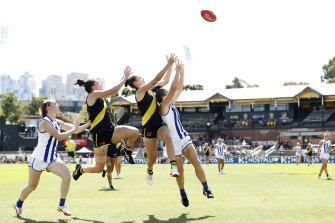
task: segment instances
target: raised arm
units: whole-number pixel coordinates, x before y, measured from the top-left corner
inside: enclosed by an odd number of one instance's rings
[[[161,103],[160,107],[160,111],[162,114],[166,114],[168,112],[170,104],[174,99],[173,99],[178,86],[179,78],[180,73],[183,66],[182,62],[181,61],[177,61],[176,66],[176,71],[174,79],[172,83],[171,84],[170,89],[168,93],[164,98]]]
[[[89,121],[83,125],[79,126],[79,128],[73,133],[76,134],[77,134],[83,131],[91,125],[91,121],[88,119]],[[62,121],[61,122],[61,129],[66,130],[64,131],[68,131],[71,130],[74,126],[74,124],[70,123],[66,123]],[[79,116],[78,118],[81,120]],[[80,121],[79,122],[80,124]]]
[[[61,141],[67,138],[71,135],[77,130],[79,129],[80,119],[78,118],[75,123],[72,127],[72,128],[65,132],[61,133],[60,133],[52,126],[50,122],[44,120],[42,121],[41,122],[39,128],[40,126],[40,131],[44,131],[48,132],[51,136],[55,137],[57,140]]]
[[[184,82],[184,67],[183,65],[181,72],[180,71],[180,76],[178,86],[173,98],[173,102],[174,102],[178,99],[180,95],[183,90]]]
[[[88,100],[92,101],[96,101],[97,98],[107,98],[115,94],[119,91],[131,74],[132,74],[131,69],[129,66],[127,66],[124,71],[123,77],[121,79],[118,84],[111,88],[107,90],[96,90],[90,94]]]
[[[161,78],[163,79],[159,81],[155,86],[158,86],[163,87],[169,82],[172,71],[173,66],[170,66],[167,71],[163,78]]]
[[[168,62],[164,68],[156,75],[154,79],[150,81],[150,82],[143,85],[137,90],[136,94],[136,98],[140,101],[144,96],[145,92],[152,88],[162,79],[164,75],[171,66],[172,68],[172,66],[175,61],[177,57],[176,58],[175,54],[171,54],[170,57],[167,58]]]

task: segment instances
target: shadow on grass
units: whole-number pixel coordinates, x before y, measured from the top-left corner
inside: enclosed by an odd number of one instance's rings
[[[93,223],[105,223],[101,221],[93,220],[83,219],[75,217],[72,217],[72,218],[64,220],[65,219],[58,219],[58,222],[57,220],[53,221],[39,221],[31,219],[25,218],[19,218],[17,219],[22,220],[22,223],[69,223],[73,221],[73,220],[77,220]]]
[[[196,218],[188,218],[187,215],[189,214],[182,214],[177,218],[173,218],[166,220],[162,220],[158,219],[153,215],[147,215],[149,216],[149,220],[144,220],[143,223],[181,223],[185,222],[196,221],[205,219],[210,218],[215,216],[211,216],[207,215],[202,217]],[[208,222],[210,221],[209,219]],[[122,222],[125,223],[127,222]]]
[[[104,187],[104,188],[99,189],[99,191],[110,191],[108,192],[119,191],[116,189],[112,190],[108,187]]]

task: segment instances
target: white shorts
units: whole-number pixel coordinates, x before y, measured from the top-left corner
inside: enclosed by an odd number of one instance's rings
[[[215,155],[216,159],[224,159],[225,156],[223,155],[224,156]]]
[[[53,162],[45,162],[42,160],[37,159],[33,157],[31,157],[29,161],[28,166],[33,168],[35,171],[39,172],[46,171],[47,167],[52,163],[57,160],[59,163],[59,161],[63,162],[58,158],[57,159],[52,161]]]
[[[172,141],[174,148],[175,152],[175,156],[179,156],[182,155],[183,150],[190,144],[192,144],[192,141],[187,137],[182,139],[181,139],[173,141]]]
[[[324,159],[329,160],[329,153],[321,153],[320,155],[320,159]]]
[[[302,153],[296,153],[295,156],[299,156],[300,158],[301,154]]]

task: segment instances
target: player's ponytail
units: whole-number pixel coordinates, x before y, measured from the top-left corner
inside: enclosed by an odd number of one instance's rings
[[[137,80],[138,76],[132,76],[128,78],[125,83],[125,87],[129,86],[134,89],[138,89],[137,88],[134,84],[135,81]]]
[[[85,91],[88,93],[91,93],[92,91],[92,86],[94,86],[94,85],[96,81],[97,80],[92,79],[85,81],[81,79],[77,79],[76,83],[73,84],[76,85],[83,86],[85,87]]]

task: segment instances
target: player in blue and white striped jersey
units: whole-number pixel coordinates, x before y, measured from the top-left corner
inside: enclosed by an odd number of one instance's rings
[[[176,73],[174,79],[172,83],[169,91],[162,89],[157,88],[155,91],[156,93],[157,102],[160,103],[160,113],[164,122],[166,123],[168,127],[169,133],[172,139],[173,146],[175,150],[176,162],[180,176],[176,179],[178,186],[180,190],[181,200],[182,204],[186,207],[190,205],[184,188],[184,179],[183,162],[182,155],[188,159],[191,162],[195,169],[195,173],[199,180],[203,186],[203,194],[208,198],[214,198],[212,193],[207,184],[206,176],[204,171],[201,165],[195,149],[187,133],[184,129],[182,125],[180,120],[179,113],[173,102],[175,102],[179,96],[183,88],[183,65],[180,61],[176,61]]]
[[[213,151],[218,162],[218,172],[219,174],[223,174],[224,162],[225,153],[227,152],[227,148],[225,144],[223,142],[221,138],[218,138],[217,144],[215,144],[214,149]]]
[[[331,142],[329,139],[330,135],[328,131],[327,130],[324,134],[324,139],[320,141],[318,148],[317,157],[320,161],[321,158],[322,164],[322,168],[321,166],[320,172],[318,176],[318,179],[321,179],[321,176],[323,172],[324,170],[329,181],[331,178],[329,174],[328,175],[327,165],[329,157],[329,153],[331,152]]]
[[[60,120],[56,119],[56,115],[60,112],[59,105],[53,100],[48,99],[41,102],[40,110],[42,118],[39,123],[39,128],[38,143],[29,161],[28,168],[29,166],[29,174],[28,185],[24,187],[17,202],[14,203],[14,208],[18,217],[23,217],[22,208],[23,203],[30,193],[35,190],[38,185],[41,174],[45,170],[53,173],[62,178],[61,189],[60,202],[57,210],[70,217],[71,213],[65,206],[65,201],[70,185],[71,175],[69,170],[62,160],[58,158],[57,151],[58,142],[67,138],[74,133],[78,133],[87,128],[91,124],[89,122],[81,126],[79,126],[81,120],[78,117],[74,125],[72,124],[66,123]],[[66,132],[60,133],[61,129]]]

